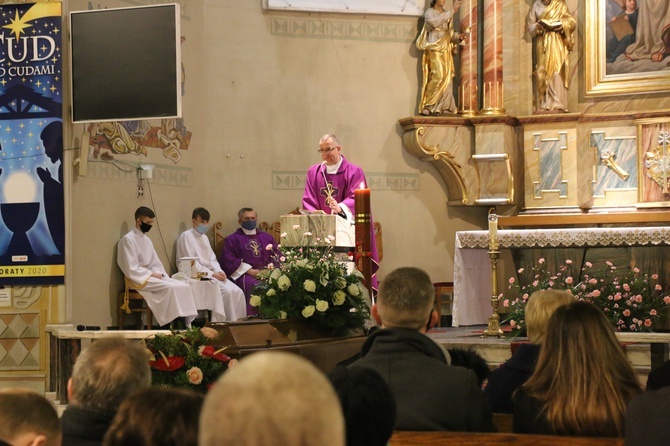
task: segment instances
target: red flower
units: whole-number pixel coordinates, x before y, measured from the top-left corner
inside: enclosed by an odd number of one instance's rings
[[[230,357],[224,354],[219,351],[215,351],[214,346],[205,346],[200,348],[199,352],[202,357],[212,358],[221,362],[226,362],[230,361]]]
[[[185,365],[185,358],[180,356],[175,356],[167,357],[163,356],[156,360],[149,362],[150,366],[155,369],[168,372],[177,370],[181,368]]]

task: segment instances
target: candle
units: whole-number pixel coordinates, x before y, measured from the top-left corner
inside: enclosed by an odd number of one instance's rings
[[[497,224],[498,218],[497,214],[488,214],[489,245],[489,250],[497,250],[498,246],[498,229]]]
[[[355,195],[355,214],[367,214],[369,217],[370,211],[370,189],[365,188],[365,184],[361,182],[360,188],[354,191]]]
[[[359,189],[354,190],[355,206],[355,260],[356,268],[363,274],[365,281],[365,285],[371,297],[372,295],[372,274],[371,251],[371,237],[372,230],[371,225],[370,190],[366,188],[364,183],[362,182]]]

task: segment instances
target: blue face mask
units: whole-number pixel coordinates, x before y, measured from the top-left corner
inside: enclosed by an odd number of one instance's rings
[[[241,226],[245,229],[250,231],[255,229],[257,224],[257,221],[255,220],[248,220],[246,221],[242,221]]]
[[[202,234],[204,234],[208,231],[209,227],[208,225],[204,224],[200,224],[195,228],[196,230],[196,231]]]

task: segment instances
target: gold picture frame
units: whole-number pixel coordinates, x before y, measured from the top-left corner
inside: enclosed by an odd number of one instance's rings
[[[667,91],[670,80],[670,69],[660,71],[660,67],[667,67],[670,57],[666,57],[657,65],[649,58],[632,62],[628,60],[622,54],[614,63],[607,63],[608,37],[612,33],[611,2],[608,8],[608,0],[586,0],[584,17],[585,21],[585,97],[595,97],[651,93]]]

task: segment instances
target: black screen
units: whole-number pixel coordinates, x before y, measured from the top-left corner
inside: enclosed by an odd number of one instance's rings
[[[142,119],[181,116],[180,78],[179,23],[179,5],[169,4],[158,6],[73,12],[70,16],[71,24],[72,105],[74,122]]]

